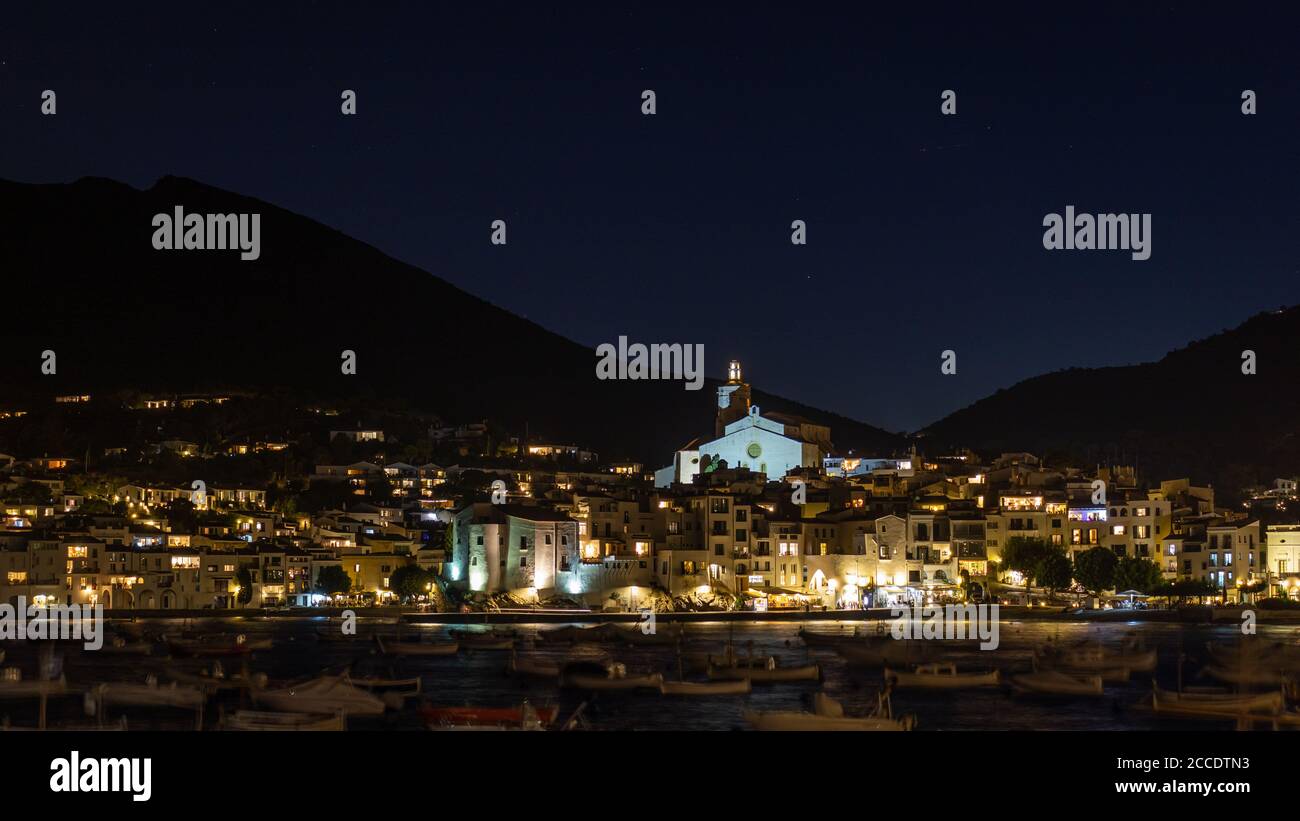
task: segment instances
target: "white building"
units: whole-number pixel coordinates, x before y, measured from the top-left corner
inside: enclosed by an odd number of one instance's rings
[[[675,454],[673,464],[655,472],[655,487],[666,487],[675,482],[690,483],[696,475],[723,467],[744,468],[764,474],[771,479],[778,479],[798,468],[821,468],[823,455],[831,449],[829,428],[790,415],[771,413],[764,415],[757,406],[750,403],[750,386],[742,381],[739,362],[731,362],[728,382],[718,388],[718,404],[714,438],[707,441],[694,440]]]

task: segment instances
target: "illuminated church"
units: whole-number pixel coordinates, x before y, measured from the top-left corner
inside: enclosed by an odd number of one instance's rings
[[[671,465],[655,472],[656,487],[667,487],[675,482],[690,483],[698,473],[724,468],[745,468],[766,474],[769,479],[779,479],[799,467],[821,468],[823,455],[831,451],[829,428],[792,415],[761,412],[759,407],[751,403],[750,386],[742,380],[740,363],[732,360],[729,364],[727,382],[718,388],[715,430],[711,440],[696,439],[677,451]]]

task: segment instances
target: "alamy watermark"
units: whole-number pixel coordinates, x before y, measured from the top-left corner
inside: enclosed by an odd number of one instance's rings
[[[1146,260],[1150,258],[1152,237],[1151,214],[1099,214],[1075,213],[1074,205],[1067,205],[1064,214],[1050,213],[1043,218],[1042,224],[1046,229],[1043,238],[1043,247],[1048,250],[1129,250],[1133,260]]]
[[[239,250],[241,260],[249,261],[258,259],[260,255],[260,214],[213,214],[185,213],[182,206],[176,205],[173,214],[159,213],[154,216],[151,223],[155,230],[152,239],[153,248],[157,250]]]
[[[81,640],[85,650],[95,651],[102,648],[104,635],[103,604],[87,605],[76,604],[41,606],[28,604],[25,596],[19,596],[16,604],[0,604],[0,640],[21,641]]]
[[[704,344],[650,344],[634,343],[629,345],[626,336],[619,336],[617,347],[612,343],[604,343],[597,347],[596,377],[602,380],[624,379],[635,380],[684,380],[686,390],[699,390],[703,385]]]
[[[942,607],[934,605],[895,606],[891,608],[891,616],[894,620],[890,626],[891,636],[897,640],[956,640],[979,639],[981,650],[996,650],[999,645],[999,605],[971,604],[961,605],[949,604]]]

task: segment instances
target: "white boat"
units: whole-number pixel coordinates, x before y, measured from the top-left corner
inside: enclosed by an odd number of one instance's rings
[[[1157,659],[1156,649],[1142,650],[1128,650],[1112,651],[1097,647],[1063,651],[1043,653],[1040,657],[1051,666],[1066,668],[1077,671],[1092,671],[1125,669],[1131,672],[1151,672],[1155,670]]]
[[[1292,681],[1293,677],[1279,671],[1255,668],[1241,668],[1221,667],[1212,665],[1205,668],[1203,672],[1207,675],[1219,681],[1240,685],[1257,686],[1280,686]]]
[[[646,689],[658,690],[665,681],[661,673],[629,675],[624,664],[614,664],[609,667],[605,676],[582,672],[572,672],[564,674],[563,683],[568,687],[587,690],[623,690]]]
[[[168,686],[159,686],[155,680],[144,684],[126,683],[106,683],[98,685],[90,692],[99,704],[112,704],[130,706],[161,706],[197,709],[203,707],[207,700],[207,694],[200,689],[192,687],[182,687],[175,684]]]
[[[510,675],[555,680],[561,676],[560,664],[526,657],[522,658],[512,655],[506,666],[506,673]]]
[[[255,703],[267,705],[277,710],[298,713],[333,714],[341,711],[347,715],[381,715],[386,706],[383,700],[372,694],[351,684],[346,676],[323,676],[303,683],[280,689],[253,691],[251,695]]]
[[[240,710],[225,719],[224,729],[236,731],[339,731],[347,729],[344,713],[337,713],[331,716],[292,713]]]
[[[1070,675],[1056,670],[1048,670],[1012,676],[1011,681],[1014,688],[1021,692],[1045,695],[1084,696],[1103,696],[1103,681],[1101,675]]]
[[[421,679],[417,677],[404,679],[387,679],[376,677],[359,678],[354,676],[349,678],[350,683],[357,687],[371,691],[381,691],[398,692],[409,695],[421,693]]]
[[[753,688],[750,678],[735,680],[724,680],[704,682],[664,681],[660,686],[661,695],[672,696],[706,696],[739,695],[749,694]]]
[[[769,657],[762,666],[728,665],[714,665],[709,667],[707,674],[710,680],[748,680],[755,683],[770,683],[804,681],[817,681],[821,679],[821,667],[816,664],[793,667],[779,667],[773,658]]]
[[[1000,682],[1000,674],[997,670],[976,673],[968,672],[959,674],[954,663],[939,664],[919,665],[914,672],[897,671],[886,668],[884,676],[886,681],[900,687],[907,687],[937,689],[957,689],[990,686],[997,686]]]
[[[381,637],[376,637],[376,642],[381,653],[386,655],[401,656],[418,656],[422,657],[455,655],[459,649],[459,644],[455,642],[445,643],[400,642],[402,641],[385,642]]]
[[[1285,707],[1285,698],[1281,690],[1262,694],[1220,694],[1176,692],[1153,687],[1152,706],[1155,712],[1177,714],[1199,714],[1229,717],[1242,713],[1271,715],[1281,713]]]
[[[840,703],[820,692],[814,698],[814,712],[775,711],[769,712],[745,711],[743,715],[747,723],[756,730],[769,731],[906,731],[913,729],[916,720],[910,715],[897,720],[882,705],[873,716],[857,717],[846,716]]]

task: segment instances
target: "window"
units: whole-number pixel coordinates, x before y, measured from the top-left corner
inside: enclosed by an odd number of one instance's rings
[[[552,534],[546,533],[544,537],[544,541],[546,545],[552,545],[553,541],[552,540]]]
[[[519,560],[519,568],[523,569],[527,568],[527,556],[521,556]]]

